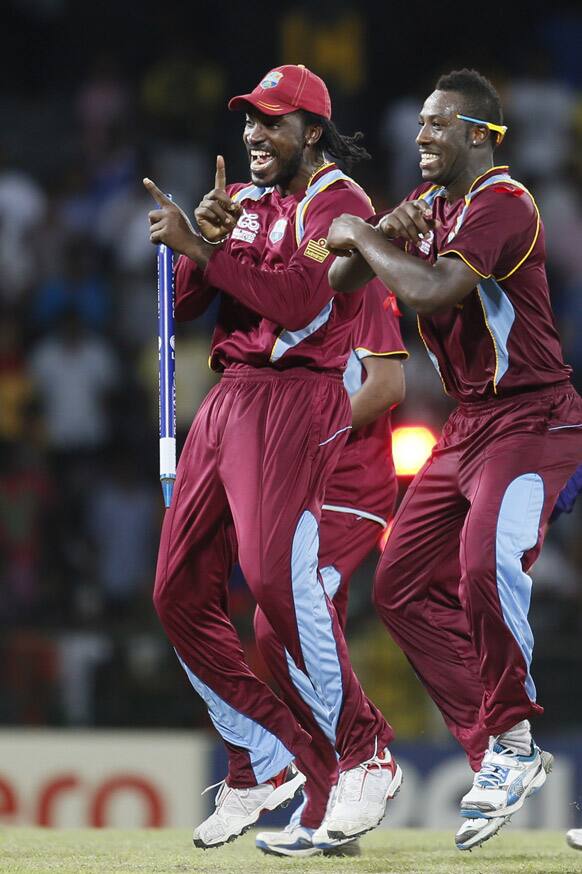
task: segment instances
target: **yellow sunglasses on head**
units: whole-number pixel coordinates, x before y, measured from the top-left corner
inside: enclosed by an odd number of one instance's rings
[[[486,121],[463,115],[457,113],[456,117],[461,120],[471,123],[484,126],[497,134],[497,145],[501,144],[508,129],[506,125],[500,125]]]

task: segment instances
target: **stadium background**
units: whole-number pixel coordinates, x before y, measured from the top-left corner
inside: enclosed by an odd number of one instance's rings
[[[239,116],[225,111],[227,97],[252,86],[270,66],[303,61],[326,79],[332,92],[335,120],[342,131],[364,130],[374,160],[354,171],[379,207],[388,206],[416,184],[418,172],[414,139],[419,105],[439,73],[461,65],[475,66],[491,77],[502,92],[509,132],[499,156],[536,193],[546,225],[553,302],[576,386],[582,389],[582,13],[578,3],[513,3],[505,9],[456,13],[451,2],[397,6],[374,2],[246,3],[117,2],[79,3],[72,0],[6,0],[3,9],[3,72],[0,90],[0,729],[0,817],[17,823],[192,822],[195,790],[221,775],[221,759],[200,700],[192,693],[152,612],[150,594],[162,503],[157,477],[157,374],[154,252],[147,239],[146,214],[151,205],[139,182],[147,173],[189,210],[212,185],[214,154],[225,154],[228,180],[247,178]],[[536,569],[532,617],[536,635],[534,674],[546,712],[537,731],[563,753],[562,766],[530,821],[561,826],[575,821],[582,771],[582,543],[582,505],[552,529]],[[368,596],[375,558],[353,579],[349,637],[355,664],[366,688],[396,726],[411,777],[407,799],[426,774],[446,816],[468,773],[411,671],[373,615]],[[406,367],[408,395],[395,417],[397,424],[427,425],[437,432],[450,408],[416,334],[414,319],[405,312],[402,327],[412,356]],[[179,331],[178,422],[182,439],[196,406],[214,380],[206,366],[212,315]],[[263,672],[251,635],[251,602],[243,582],[234,578],[230,604],[252,666]],[[404,800],[399,822],[424,824],[419,808]],[[166,805],[151,796],[156,779],[156,793],[173,795]]]

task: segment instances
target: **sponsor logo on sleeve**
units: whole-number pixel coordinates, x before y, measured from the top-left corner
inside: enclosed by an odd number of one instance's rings
[[[308,243],[304,251],[305,256],[320,263],[323,263],[331,252],[326,248],[326,238],[322,238],[316,241],[312,239]]]

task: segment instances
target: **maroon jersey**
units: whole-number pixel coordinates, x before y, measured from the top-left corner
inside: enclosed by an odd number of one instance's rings
[[[373,422],[351,433],[338,463],[326,487],[324,509],[357,513],[385,525],[394,497],[393,485],[396,478],[391,449],[390,411],[387,411]],[[352,324],[351,350],[344,376],[344,384],[349,394],[354,394],[367,378],[363,360],[371,356],[406,358],[408,354],[403,344],[395,299],[378,279],[368,284],[360,313]]]
[[[424,182],[405,199],[422,199],[432,206],[433,216],[438,222],[436,229],[416,246],[407,244],[406,250],[431,263],[443,255],[459,257],[481,276],[476,288],[460,303],[418,320],[420,333],[447,393],[464,402],[508,395],[566,381],[572,370],[564,364],[561,347],[551,307],[545,264],[544,230],[534,199],[522,184],[510,178],[507,166],[499,166],[478,177],[465,197],[449,203],[444,188]]]
[[[227,187],[228,194],[243,207],[243,211],[229,239],[212,255],[204,272],[191,260],[182,256],[176,266],[176,318],[192,319],[203,312],[218,291],[222,292],[218,318],[211,345],[211,367],[218,371],[237,364],[284,369],[299,366],[322,370],[343,370],[350,351],[351,321],[360,308],[363,295],[335,295],[328,282],[327,275],[331,260],[325,241],[330,224],[335,217],[345,212],[365,217],[370,212],[370,201],[361,188],[333,164],[327,164],[318,170],[310,180],[306,190],[284,197],[274,188],[260,188],[250,184],[234,184]]]

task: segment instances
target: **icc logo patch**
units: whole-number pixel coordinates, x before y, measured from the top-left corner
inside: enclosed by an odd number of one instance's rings
[[[270,71],[260,83],[260,87],[266,90],[274,88],[278,85],[280,80],[283,78],[283,74],[279,71]]]
[[[274,225],[269,234],[269,239],[271,243],[275,244],[279,242],[284,236],[287,225],[287,220],[284,218],[280,218]]]

